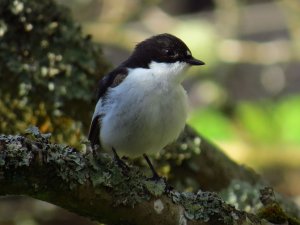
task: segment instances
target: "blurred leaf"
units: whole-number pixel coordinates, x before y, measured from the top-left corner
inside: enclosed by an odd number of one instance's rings
[[[237,120],[240,124],[246,131],[250,137],[258,141],[267,142],[277,140],[278,132],[278,127],[273,117],[272,109],[273,109],[271,104],[267,102],[262,104],[258,103],[247,102],[243,102],[238,105],[236,111]]]
[[[281,136],[283,141],[288,142],[300,143],[300,96],[293,96],[284,99],[276,106],[275,115],[274,115],[277,122],[280,126]]]
[[[192,114],[188,122],[188,123],[200,133],[210,139],[220,139],[218,140],[232,139],[236,136],[230,120],[223,115],[215,109],[211,108],[205,108],[207,109],[202,109],[197,111]]]

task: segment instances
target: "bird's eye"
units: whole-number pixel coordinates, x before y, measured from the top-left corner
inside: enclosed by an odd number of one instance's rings
[[[176,54],[173,50],[167,49],[163,49],[164,54],[168,56],[175,56]]]

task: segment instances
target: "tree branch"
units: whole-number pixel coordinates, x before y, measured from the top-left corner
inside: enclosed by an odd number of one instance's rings
[[[2,176],[0,182],[0,195],[26,195],[52,203],[84,216],[103,222],[111,224],[118,224],[122,223],[131,224],[179,224],[190,219],[188,224],[203,224],[204,220],[209,220],[213,209],[220,210],[213,217],[224,220],[221,216],[232,220],[229,211],[235,209],[224,203],[218,196],[200,191],[198,195],[181,193],[174,191],[164,193],[165,182],[154,183],[142,175],[136,167],[131,167],[129,174],[124,174],[106,154],[94,157],[92,153],[82,154],[75,151],[70,147],[49,143],[48,139],[37,133],[36,138],[32,139],[20,136],[0,136],[1,168]],[[205,206],[199,204],[211,202],[205,211]],[[197,221],[193,219],[203,219]]]
[[[171,157],[167,156],[168,160],[164,154],[163,155],[160,163],[166,162],[171,165],[172,169],[171,181],[176,180],[180,177],[184,178],[189,177],[195,179],[198,185],[196,188],[201,188],[205,190],[216,191],[220,191],[227,188],[231,184],[232,180],[239,180],[247,182],[253,186],[259,184],[265,187],[266,183],[253,169],[240,165],[230,159],[217,147],[201,136],[190,127],[188,125],[179,139],[172,145],[168,147],[167,151],[173,153]],[[179,159],[181,156],[181,163],[176,163]],[[218,179],[216,183],[216,178]]]
[[[195,194],[186,192],[165,191],[166,184],[163,180],[156,182],[150,180],[141,173],[139,167],[131,166],[129,171],[122,171],[107,154],[94,154],[89,150],[83,155],[71,147],[50,143],[49,135],[41,134],[35,128],[30,131],[34,137],[4,135],[0,135],[0,195],[26,195],[55,204],[78,214],[107,224],[167,224],[233,224],[234,222],[258,224],[261,219],[251,214],[238,210],[227,204],[215,193],[199,191]]]

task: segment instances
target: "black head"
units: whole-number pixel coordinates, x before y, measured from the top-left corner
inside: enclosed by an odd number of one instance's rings
[[[159,62],[171,63],[180,62],[185,62],[191,65],[204,65],[204,62],[197,59],[193,58],[191,52],[184,42],[178,38],[170,34],[164,33],[166,34],[160,34],[149,38],[137,44],[135,50],[129,58],[124,64],[128,67],[134,68],[138,67],[142,67],[147,68],[152,61]]]

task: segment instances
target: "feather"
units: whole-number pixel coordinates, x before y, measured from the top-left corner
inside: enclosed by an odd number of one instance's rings
[[[126,68],[117,68],[111,72],[102,79],[100,80],[98,88],[98,93],[97,98],[99,103],[101,104],[97,104],[95,110],[90,127],[88,137],[88,139],[91,143],[92,147],[96,146],[97,145],[101,145],[100,140],[101,118],[102,117],[101,112],[101,108],[105,103],[106,102],[101,100],[106,98],[105,97],[107,93],[108,88],[113,88],[118,86],[126,78],[128,73]]]

